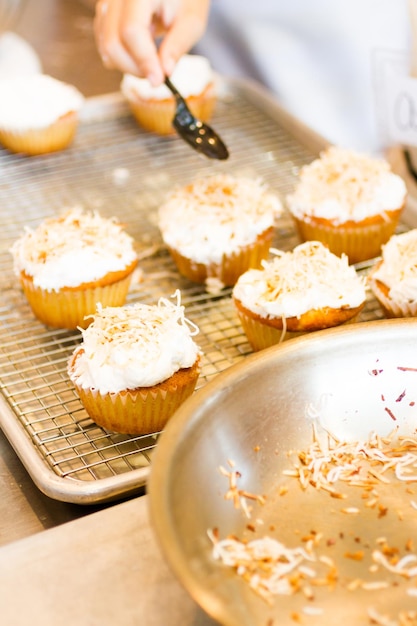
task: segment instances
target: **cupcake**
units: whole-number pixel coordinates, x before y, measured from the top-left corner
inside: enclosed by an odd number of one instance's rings
[[[163,84],[154,88],[147,79],[124,74],[121,84],[121,90],[126,99],[135,118],[139,125],[146,130],[163,135],[171,134],[175,132],[172,122],[176,106],[175,98],[169,89]],[[212,71],[208,60],[204,57],[197,55],[184,55],[178,62],[170,78],[174,85],[185,99],[192,113],[200,120],[206,122],[210,120],[213,112],[216,100],[215,85]]]
[[[333,254],[320,242],[309,241],[299,245],[291,252],[270,250],[276,256],[270,261],[264,261],[262,269],[253,269],[246,272],[239,278],[232,292],[233,301],[243,328],[250,344],[254,350],[259,350],[272,346],[297,335],[337,326],[355,319],[364,306],[366,300],[365,281],[359,277],[354,267],[349,265],[346,255],[338,256]]]
[[[200,370],[200,350],[192,337],[198,333],[198,328],[184,317],[184,308],[180,304],[177,291],[177,304],[161,297],[157,305],[136,304],[122,307],[99,307],[91,324],[82,333],[82,342],[74,351],[69,360],[68,374],[76,389],[82,404],[93,421],[100,426],[111,431],[134,435],[160,432],[176,410],[194,391]]]
[[[394,236],[382,247],[382,258],[374,267],[368,275],[368,283],[371,290],[379,302],[387,317],[417,317],[417,228],[408,232]]]
[[[377,257],[380,253],[382,244],[386,243],[396,229],[401,214],[404,208],[407,194],[404,181],[391,171],[389,164],[384,160],[336,147],[330,147],[321,154],[319,158],[301,169],[298,183],[293,194],[289,195],[287,199],[288,208],[294,219],[301,241],[316,240],[324,242],[332,252],[338,255],[347,254],[350,264]]]
[[[90,320],[84,318],[96,312],[96,304],[120,306],[125,303],[133,272],[137,264],[137,255],[134,249],[133,240],[116,220],[103,218],[97,213],[87,213],[78,208],[74,208],[58,217],[50,218],[41,223],[36,229],[28,229],[13,245],[11,251],[13,257],[14,269],[34,314],[38,319],[48,326],[71,329],[88,324]]]
[[[5,78],[0,81],[0,144],[12,152],[30,155],[38,155],[62,150],[70,145],[76,132],[78,124],[78,114],[84,102],[84,96],[73,86],[62,82],[44,74],[34,74],[9,78]]]
[[[159,209],[159,227],[164,241],[180,273],[187,278],[197,283],[207,283],[213,279],[218,280],[221,286],[232,286],[243,272],[250,268],[260,267],[261,260],[267,258],[273,237],[276,218],[282,214],[282,206],[278,197],[267,190],[266,186],[260,180],[234,176],[226,174],[220,174],[200,179],[186,186],[175,189]]]

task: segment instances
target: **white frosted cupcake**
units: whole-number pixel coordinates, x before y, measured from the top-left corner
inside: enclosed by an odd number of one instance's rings
[[[34,314],[41,321],[49,326],[72,329],[88,324],[91,320],[85,318],[95,312],[97,304],[119,306],[125,303],[133,272],[137,264],[137,255],[134,248],[134,242],[115,218],[109,219],[101,217],[98,213],[87,213],[78,208],[74,208],[60,216],[44,220],[35,230],[27,228],[24,234],[13,245],[11,251],[14,263],[14,269]]]
[[[78,125],[78,114],[84,103],[84,97],[75,87],[44,74],[29,75],[0,79],[0,144],[11,151],[17,153],[24,153],[28,155],[37,155],[61,150],[69,146],[75,135]]]
[[[253,349],[258,351],[300,334],[333,327],[353,320],[365,305],[366,297],[364,280],[359,277],[354,267],[349,265],[347,257],[334,255],[322,243],[310,241],[299,245],[291,252],[271,250],[276,256],[270,261],[264,261],[262,269],[246,271],[238,280],[233,290],[232,295],[242,326]]]
[[[417,228],[399,235],[395,235],[382,247],[382,258],[371,271],[368,277],[368,283],[373,293],[381,305],[387,317],[417,317]]]
[[[161,298],[157,305],[136,304],[122,307],[99,307],[90,326],[83,332],[82,343],[74,351],[68,363],[68,373],[88,414],[95,423],[111,431],[130,434],[145,434],[159,432],[176,410],[194,392],[200,369],[200,350],[192,337],[198,333],[198,328],[185,318],[184,311],[177,291],[177,303]]]
[[[159,225],[162,236],[180,273],[194,282],[204,283],[216,278],[222,285],[234,285],[237,279],[243,272],[252,267],[260,267],[261,260],[267,257],[273,237],[276,220],[282,213],[282,205],[278,197],[269,190],[261,180],[222,174],[200,179],[184,187],[175,189],[159,209]]]
[[[164,135],[174,133],[172,122],[175,110],[175,99],[170,90],[163,84],[154,88],[147,79],[127,74],[122,78],[121,90],[126,99],[135,118],[141,127],[149,131]],[[210,120],[215,106],[216,96],[214,79],[212,70],[208,60],[204,57],[197,55],[184,55],[178,62],[171,77],[172,82],[184,98],[193,114],[202,121],[206,122]]]
[[[385,160],[333,146],[324,151],[319,158],[301,169],[299,179],[294,192],[287,197],[287,203],[302,240],[318,240],[326,244],[331,251],[338,255],[345,254],[349,257],[350,264],[373,258],[380,254],[381,246],[393,235],[405,205],[407,193],[404,181],[391,171],[389,164]]]

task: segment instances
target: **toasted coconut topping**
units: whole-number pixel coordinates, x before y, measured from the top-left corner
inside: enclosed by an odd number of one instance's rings
[[[233,296],[242,302],[246,308],[260,315],[270,317],[296,317],[308,311],[328,307],[336,309],[358,307],[366,300],[365,279],[358,275],[354,267],[349,265],[348,259],[345,255],[338,257],[320,242],[310,241],[299,245],[290,252],[271,249],[274,258],[270,261],[263,261],[263,269],[251,269],[240,276],[233,290]]]
[[[290,211],[297,217],[313,216],[328,219],[335,223],[342,223],[350,220],[360,221],[377,214],[382,214],[386,211],[399,209],[405,204],[406,188],[404,181],[397,175],[393,173],[387,161],[349,150],[333,146],[322,152],[319,158],[301,169],[299,183],[294,193],[287,198]]]
[[[137,259],[132,238],[123,230],[123,226],[114,218],[104,218],[96,212],[85,212],[79,207],[75,207],[57,217],[46,219],[35,229],[26,228],[26,232],[14,244],[11,249],[16,275],[23,271],[32,278],[35,285],[48,290],[58,289],[62,287],[71,287],[97,280],[109,273],[123,270]]]

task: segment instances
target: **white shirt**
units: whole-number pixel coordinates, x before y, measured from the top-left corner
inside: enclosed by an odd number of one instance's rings
[[[374,57],[383,50],[409,51],[411,47],[411,31],[407,0],[213,0],[207,31],[195,50],[209,58],[215,70],[227,76],[251,77],[264,84],[276,94],[281,104],[294,115],[331,142],[348,148],[377,152],[382,149],[376,121]]]

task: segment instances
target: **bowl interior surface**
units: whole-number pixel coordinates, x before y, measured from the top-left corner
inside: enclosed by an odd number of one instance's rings
[[[212,618],[228,626],[292,624],[299,619],[324,626],[337,623],[368,624],[373,611],[395,618],[400,612],[415,610],[415,598],[407,590],[407,584],[417,585],[417,579],[398,581],[380,569],[371,575],[372,554],[383,537],[402,554],[408,539],[415,535],[417,511],[407,486],[396,481],[374,487],[375,506],[367,506],[365,490],[351,487],[346,500],[331,497],[328,492],[312,488],[302,489],[297,480],[284,474],[292,465],[290,451],[304,450],[312,441],[314,424],[321,434],[327,431],[340,441],[366,440],[372,431],[387,437],[394,429],[401,435],[417,436],[417,320],[385,320],[346,326],[301,337],[253,355],[219,375],[195,394],[179,409],[162,434],[154,455],[148,489],[152,523],[164,554],[173,571],[194,599]],[[214,559],[207,531],[216,528],[221,538],[231,534],[249,540],[268,535],[291,547],[304,545],[308,536],[322,538],[316,551],[337,563],[338,581],[330,591],[329,585],[313,588],[313,599],[301,592],[276,596],[270,604],[256,594],[234,571]],[[239,471],[239,488],[253,494],[266,495],[265,504],[248,501],[253,508],[250,519],[225,496],[230,484],[220,467]],[[353,593],[347,582],[369,579],[389,585],[383,591],[359,586]],[[358,514],[346,514],[346,507]]]

